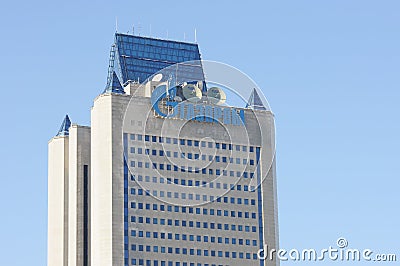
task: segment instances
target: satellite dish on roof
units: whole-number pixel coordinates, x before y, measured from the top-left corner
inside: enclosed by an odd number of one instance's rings
[[[152,79],[152,81],[156,82],[160,82],[162,80],[163,76],[161,73],[157,73],[159,74],[154,75]]]
[[[202,93],[200,89],[196,85],[192,84],[187,84],[183,86],[182,91],[184,98],[191,102],[196,102],[200,101],[202,97]]]
[[[207,98],[212,104],[221,105],[225,103],[226,101],[226,95],[224,91],[220,88],[216,87],[213,87],[207,90]]]

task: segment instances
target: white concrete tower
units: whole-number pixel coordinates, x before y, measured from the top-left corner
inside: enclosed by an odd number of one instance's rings
[[[90,158],[90,127],[86,127],[73,124],[72,126],[68,116],[66,116],[61,127],[56,136],[49,141],[48,182],[48,266],[86,266],[90,265]]]
[[[50,140],[48,146],[48,266],[67,266],[68,260],[68,204],[69,160],[69,141],[68,130],[70,126],[70,121],[68,116],[66,116],[57,135]]]
[[[124,176],[123,163],[122,124],[124,111],[130,97],[127,95],[111,93],[106,93],[100,95],[95,99],[91,114],[92,119],[91,142],[91,177],[91,261],[92,265],[102,266],[117,265],[124,265],[124,189],[123,174]]]
[[[85,266],[90,265],[89,255],[90,247],[90,172],[90,127],[76,125],[73,123],[69,129],[69,162],[68,209],[68,266]]]

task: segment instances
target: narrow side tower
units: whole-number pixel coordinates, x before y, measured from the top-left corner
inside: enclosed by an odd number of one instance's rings
[[[86,266],[90,265],[90,179],[90,160],[91,154],[90,150],[91,138],[91,131],[90,127],[72,124],[69,130],[69,174],[68,197],[69,204],[68,209],[68,259],[68,266]]]
[[[69,129],[71,122],[67,114],[56,136],[51,139],[48,144],[48,266],[68,266],[68,193],[69,171]]]
[[[49,141],[48,148],[49,152],[48,167],[48,266],[86,266],[90,265],[90,153],[91,134],[90,127],[81,126],[72,124],[67,114],[56,136]]]

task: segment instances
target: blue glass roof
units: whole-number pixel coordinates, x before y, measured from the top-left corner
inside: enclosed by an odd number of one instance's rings
[[[68,136],[69,134],[69,129],[71,125],[71,123],[70,119],[68,115],[66,115],[60,128],[56,136]]]
[[[115,59],[114,70],[122,84],[130,80],[141,83],[160,70],[172,65],[188,61],[201,60],[198,45],[194,43],[190,43],[144,37],[119,33],[115,33]],[[179,71],[181,78],[186,72],[188,80],[205,80],[200,61],[198,63],[195,71],[192,65],[180,67]]]
[[[113,73],[109,82],[109,83],[103,93],[110,92],[123,94],[125,93],[123,88],[115,72],[113,70]]]
[[[256,89],[254,88],[251,94],[247,103],[246,107],[248,107],[252,108],[256,110],[266,110],[266,109]]]

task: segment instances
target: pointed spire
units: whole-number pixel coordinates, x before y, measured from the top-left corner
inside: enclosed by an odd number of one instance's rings
[[[251,108],[255,110],[266,110],[266,108],[263,103],[256,89],[254,88],[251,94],[247,103],[246,108]]]
[[[71,123],[70,119],[68,115],[66,115],[60,128],[56,136],[68,136],[69,134],[69,129],[71,125]]]
[[[119,80],[119,79],[116,74],[114,70],[111,78],[108,83],[106,88],[103,93],[110,93],[108,92],[123,94],[125,93],[123,88]]]

